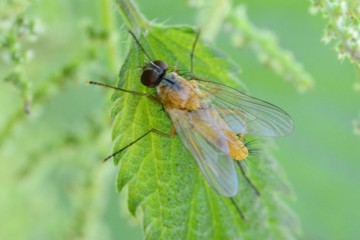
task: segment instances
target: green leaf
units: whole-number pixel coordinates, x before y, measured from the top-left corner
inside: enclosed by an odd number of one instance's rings
[[[296,221],[281,199],[289,192],[281,173],[271,155],[264,149],[264,155],[247,160],[247,174],[261,192],[261,197],[256,196],[239,171],[240,185],[239,193],[234,199],[246,217],[246,222],[242,219],[231,200],[216,193],[208,184],[197,166],[195,161],[176,136],[170,139],[151,133],[115,157],[115,163],[119,163],[119,170],[117,184],[119,192],[126,186],[128,190],[128,203],[130,212],[141,217],[146,238],[151,239],[293,239],[297,230]],[[161,105],[155,103],[146,98],[118,91],[113,94],[113,114],[114,120],[113,129],[114,151],[122,148],[136,139],[152,128],[170,133],[171,122]],[[139,38],[141,43],[149,54],[156,59],[164,60],[171,66],[177,66],[181,72],[189,72],[190,66],[190,53],[195,37],[195,32],[189,27],[173,27],[169,28],[152,26],[148,28]],[[194,71],[197,76],[211,80],[225,83],[242,90],[242,85],[234,76],[230,69],[240,69],[219,53],[207,47],[200,41],[196,47],[194,63]],[[118,86],[130,90],[155,94],[155,90],[144,87],[140,81],[141,67],[146,60],[144,55],[131,38],[132,47],[121,69]]]

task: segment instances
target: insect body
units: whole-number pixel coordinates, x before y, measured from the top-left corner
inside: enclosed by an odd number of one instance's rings
[[[159,96],[175,127],[177,132],[181,132],[182,128],[178,125],[186,125],[185,122],[187,123],[189,130],[198,131],[201,135],[205,137],[207,141],[224,153],[236,160],[243,160],[247,157],[248,153],[247,149],[241,140],[236,135],[222,118],[212,103],[210,98],[212,93],[206,93],[201,90],[196,80],[191,80],[187,81],[176,73],[173,72],[166,76],[166,80],[159,84],[157,91]]]
[[[156,60],[147,63],[142,70],[141,81],[143,85],[152,88],[156,88],[157,96],[131,91],[94,82],[90,83],[104,86],[146,97],[156,101],[162,105],[172,121],[174,131],[169,135],[155,129],[150,130],[128,145],[111,155],[107,159],[114,156],[152,132],[165,136],[172,137],[176,134],[186,148],[190,151],[208,182],[215,190],[224,196],[229,197],[235,196],[238,191],[238,179],[234,161],[243,161],[248,155],[248,150],[242,140],[242,135],[249,134],[267,136],[280,136],[288,134],[293,128],[293,122],[288,114],[276,106],[256,98],[247,95],[237,90],[221,84],[197,78],[193,76],[191,80],[187,80],[178,74],[176,70],[167,74],[168,66],[164,61]],[[137,44],[148,58],[150,58],[133,33],[130,32]],[[198,35],[196,36],[191,55],[193,55]],[[193,60],[191,56],[191,72],[193,68]]]
[[[268,136],[276,136],[286,134],[292,130],[292,121],[288,114],[276,106],[249,96],[229,87],[213,82],[198,79],[186,80],[175,72],[171,72],[166,75],[168,68],[165,62],[157,60],[146,65],[141,77],[142,83],[149,87],[156,87],[157,93],[161,103],[170,117],[176,133],[186,148],[192,153],[209,184],[222,195],[230,197],[236,195],[238,191],[238,180],[234,165],[233,159],[239,161],[244,160],[248,154],[248,150],[237,134],[245,134],[249,133]]]

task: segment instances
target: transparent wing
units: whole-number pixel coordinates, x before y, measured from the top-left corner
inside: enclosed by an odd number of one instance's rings
[[[167,109],[167,110],[174,125],[176,132],[184,146],[191,152],[203,174],[211,187],[221,194],[227,197],[231,197],[236,195],[238,191],[238,180],[233,159],[225,153],[219,150],[217,146],[209,142],[197,129],[197,121],[193,117],[194,111],[190,112],[174,109]],[[217,131],[216,124],[214,125],[208,124],[210,133]],[[217,145],[221,146],[224,145],[220,143]]]
[[[204,80],[198,80],[198,86],[204,95],[204,99],[211,103],[218,111],[221,116],[231,128],[235,132],[241,134],[252,134],[260,136],[283,136],[292,132],[293,128],[293,122],[290,116],[285,111],[274,105],[265,101],[247,95],[237,90],[221,84],[213,82],[209,82]]]

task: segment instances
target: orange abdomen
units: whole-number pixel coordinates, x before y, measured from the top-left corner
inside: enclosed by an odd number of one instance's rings
[[[224,131],[225,134],[229,137],[231,141],[228,141],[229,147],[229,155],[235,160],[245,160],[248,155],[248,150],[242,141],[232,132],[228,131]]]

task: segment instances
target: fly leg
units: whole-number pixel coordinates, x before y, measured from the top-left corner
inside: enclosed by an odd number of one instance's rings
[[[193,80],[194,74],[194,58],[195,48],[199,38],[200,33],[200,29],[198,29],[192,48],[192,50],[190,56],[190,66],[191,76]]]
[[[241,161],[237,160],[236,159],[236,163],[239,167],[242,174],[246,181],[249,185],[254,191],[257,196],[260,196],[260,192],[259,191],[256,187],[251,181],[246,174],[244,167],[242,165]],[[235,207],[237,211],[243,220],[246,221],[245,215],[243,213],[240,208],[236,203],[235,199],[234,198],[230,198],[230,199],[232,203]]]
[[[135,42],[143,53],[144,53],[149,60],[151,60],[152,59],[149,54],[148,54],[144,48],[141,44],[139,40],[136,36],[135,33],[130,30],[128,30],[128,31],[133,38],[134,38]]]
[[[246,181],[249,185],[254,191],[257,196],[260,196],[260,192],[247,175],[243,165],[241,161],[236,161],[236,163],[238,166],[242,174]],[[240,134],[236,136],[240,139],[238,140],[242,141],[244,144],[244,145],[248,147],[249,143],[252,143],[250,142],[245,142],[244,135],[245,134]]]
[[[245,215],[243,213],[240,208],[236,203],[234,198],[228,198],[230,199],[232,203],[235,207],[241,218],[245,221],[246,221]]]
[[[159,135],[163,137],[169,138],[173,138],[175,136],[176,132],[174,127],[172,125],[170,134],[162,132],[162,131],[155,129],[154,128],[149,130],[132,142],[120,149],[116,151],[104,159],[103,158],[103,162],[104,162],[115,156],[120,153],[126,149],[139,141],[149,134],[152,133],[158,134]]]
[[[244,167],[241,162],[241,161],[236,160],[236,164],[237,164],[242,174],[246,181],[249,185],[254,191],[257,196],[260,196],[260,192],[257,188],[252,182],[248,176],[246,174]]]

